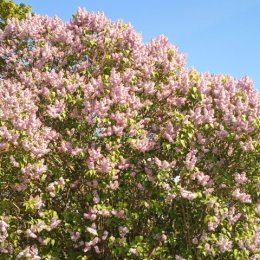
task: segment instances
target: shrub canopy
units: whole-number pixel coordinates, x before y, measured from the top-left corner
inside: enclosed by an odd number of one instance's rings
[[[88,260],[98,259],[115,260],[119,259],[234,260],[260,259],[260,191],[260,97],[253,87],[252,81],[246,77],[236,80],[226,75],[212,75],[185,68],[184,56],[162,36],[145,44],[131,26],[120,22],[111,22],[101,13],[92,13],[79,9],[70,22],[64,23],[56,17],[52,18],[29,14],[25,20],[12,19],[0,34],[0,158],[0,259],[49,259],[53,260],[74,259]]]
[[[0,29],[2,29],[6,26],[7,22],[7,20],[12,18],[14,17],[18,17],[16,18],[21,19],[25,18],[26,14],[31,10],[31,7],[26,5],[22,3],[18,5],[15,4],[14,1],[8,0],[0,0]]]

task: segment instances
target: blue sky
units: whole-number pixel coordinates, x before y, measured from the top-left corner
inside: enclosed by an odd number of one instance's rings
[[[34,12],[50,16],[57,15],[67,22],[79,6],[83,7],[90,11],[103,11],[107,17],[113,20],[120,19],[127,23],[130,22],[138,32],[142,33],[144,42],[148,42],[150,39],[162,34],[168,37],[171,43],[177,46],[181,52],[185,53],[187,57],[186,60],[187,67],[193,67],[199,71],[204,72],[229,74],[236,78],[247,75],[253,79],[255,83],[255,87],[260,91],[260,0],[219,0],[217,1],[209,0],[120,0],[30,0],[16,1],[18,3],[23,2],[32,6]]]

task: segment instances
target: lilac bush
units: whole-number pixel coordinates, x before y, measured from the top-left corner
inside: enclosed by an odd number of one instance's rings
[[[254,88],[251,80],[246,77],[236,80],[226,75],[212,75],[185,68],[185,57],[162,36],[145,44],[131,26],[120,22],[111,22],[102,14],[90,13],[79,8],[69,23],[64,23],[56,17],[52,18],[36,15],[28,15],[24,21],[11,20],[0,34],[0,253],[0,259],[60,260],[67,259],[92,260],[96,259],[117,260],[125,259],[162,260],[255,260],[260,258],[260,95]]]

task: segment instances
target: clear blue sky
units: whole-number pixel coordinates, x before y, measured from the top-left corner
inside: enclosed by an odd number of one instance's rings
[[[126,23],[130,22],[138,32],[142,33],[144,42],[148,41],[152,38],[162,34],[168,37],[171,43],[177,46],[181,52],[185,53],[187,57],[187,67],[193,67],[201,72],[208,72],[216,74],[222,73],[231,75],[236,78],[246,75],[250,76],[255,82],[255,87],[260,91],[260,0],[159,0],[60,0],[28,0],[20,1],[16,0],[17,3],[23,2],[32,6],[34,12],[50,16],[57,15],[65,21],[69,20],[71,16],[76,10],[78,6],[83,7],[90,11],[103,11],[107,17],[113,20],[121,19]]]

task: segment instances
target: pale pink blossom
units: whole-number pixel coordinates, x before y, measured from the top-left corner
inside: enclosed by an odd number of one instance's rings
[[[232,241],[229,240],[222,235],[221,235],[217,243],[218,247],[219,245],[219,250],[223,253],[227,251],[230,251],[232,248]]]

